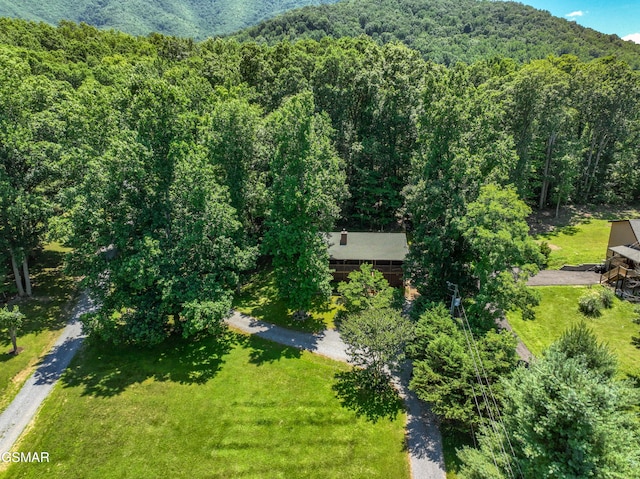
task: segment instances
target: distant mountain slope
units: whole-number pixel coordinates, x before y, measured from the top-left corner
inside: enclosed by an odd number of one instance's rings
[[[617,35],[606,35],[525,5],[513,2],[474,0],[343,0],[338,3],[294,10],[239,33],[236,38],[272,42],[284,39],[293,40],[308,37],[319,39],[324,36],[334,37],[368,35],[382,43],[398,40],[421,52],[425,58],[447,64],[462,60],[468,62],[495,55],[511,57],[519,61],[545,57],[550,54],[574,54],[585,60],[613,54],[626,61],[635,69],[640,69],[640,45],[621,40]]]
[[[102,28],[111,28],[135,35],[145,35],[153,31],[169,35],[203,39],[209,36],[228,34],[288,10],[308,5],[318,5],[332,3],[338,0],[51,0],[44,2],[40,0],[0,0],[0,16],[13,17],[56,24],[61,20],[68,20],[82,22]]]

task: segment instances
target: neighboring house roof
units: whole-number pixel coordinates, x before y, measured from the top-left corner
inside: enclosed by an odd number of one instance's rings
[[[613,223],[617,223],[628,222],[638,242],[639,240],[640,242],[640,219],[633,219],[629,220],[615,220],[610,222]]]
[[[634,220],[629,220],[630,225],[637,239],[640,241],[640,219],[632,219]]]
[[[341,232],[326,233],[329,243],[329,254],[332,260],[380,260],[403,261],[408,252],[408,248],[405,233],[358,233],[351,232],[347,233],[347,245],[340,245]]]
[[[637,263],[640,263],[640,250],[639,250],[625,246],[615,246],[608,249],[614,252]]]

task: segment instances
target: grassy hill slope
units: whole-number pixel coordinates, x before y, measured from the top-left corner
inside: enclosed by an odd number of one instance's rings
[[[238,39],[253,39],[270,43],[285,39],[334,37],[368,35],[382,43],[400,41],[421,52],[424,57],[440,63],[449,64],[459,61],[471,62],[493,56],[505,56],[521,61],[555,55],[574,54],[584,60],[615,54],[636,69],[640,69],[640,45],[621,40],[617,35],[606,35],[534,8],[513,2],[474,0],[344,0],[335,4],[304,8],[288,12],[276,18],[264,22],[237,35]]]
[[[56,24],[61,20],[70,20],[76,22],[82,22],[102,28],[111,28],[135,35],[145,35],[153,31],[169,35],[187,37],[198,39],[230,33],[286,11],[307,5],[318,5],[333,2],[337,0],[155,0],[51,0],[45,3],[38,0],[22,0],[18,2],[11,0],[0,0],[0,16],[13,17]]]

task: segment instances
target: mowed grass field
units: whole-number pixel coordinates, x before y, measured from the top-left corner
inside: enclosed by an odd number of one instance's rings
[[[539,235],[537,239],[549,243],[552,250],[549,258],[548,269],[558,269],[565,265],[576,265],[586,263],[599,263],[605,259],[610,230],[610,224],[608,220],[602,219],[586,219],[575,225],[564,226],[551,233]]]
[[[17,304],[25,317],[22,329],[18,331],[17,344],[23,350],[16,356],[7,353],[13,349],[7,330],[0,330],[0,411],[4,410],[33,371],[39,360],[51,348],[63,328],[68,315],[75,290],[75,285],[73,279],[63,274],[62,267],[63,254],[68,250],[57,244],[49,244],[40,252],[32,262],[32,275],[33,297],[20,300]]]
[[[629,376],[640,376],[640,350],[631,343],[632,336],[640,336],[640,325],[634,323],[633,319],[638,316],[634,312],[632,303],[616,298],[612,309],[602,309],[602,315],[595,318],[586,317],[578,309],[578,298],[589,289],[585,286],[545,286],[535,288],[541,295],[541,304],[535,308],[536,316],[534,320],[524,321],[519,313],[510,313],[507,318],[513,329],[534,355],[539,357],[550,344],[561,336],[564,331],[573,325],[583,321],[592,329],[600,340],[606,343],[619,359],[620,372]]]
[[[274,272],[269,269],[263,269],[254,274],[248,283],[242,287],[240,294],[235,297],[233,307],[238,311],[261,320],[289,328],[305,332],[317,332],[335,327],[334,319],[341,306],[337,305],[338,296],[332,296],[330,305],[318,305],[313,309],[309,311],[310,318],[303,322],[294,320],[292,316],[293,311],[287,309],[283,301],[278,299]]]
[[[374,423],[341,406],[333,389],[337,374],[348,369],[347,365],[251,337],[229,333],[222,341],[209,338],[191,341],[175,340],[161,347],[146,350],[85,345],[42,409],[34,426],[18,447],[18,451],[47,451],[50,455],[51,463],[10,465],[2,477],[11,478],[222,478],[409,478],[409,465],[404,443],[404,412],[392,419],[381,419]]]
[[[557,218],[550,216],[548,211],[539,212],[531,218],[530,225],[536,233],[535,238],[540,242],[544,241],[548,243],[552,250],[549,260],[548,269],[560,269],[564,264],[573,265],[588,263],[599,263],[605,259],[607,246],[610,230],[610,221],[625,219],[640,218],[640,210],[637,206],[619,207],[597,206],[568,208]]]

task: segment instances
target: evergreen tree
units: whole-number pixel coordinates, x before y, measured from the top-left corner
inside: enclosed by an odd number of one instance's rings
[[[464,464],[461,473],[464,478],[483,479],[512,477],[508,471],[516,471],[516,475],[525,479],[578,478],[591,477],[640,478],[640,452],[637,446],[640,435],[640,427],[632,406],[638,401],[637,393],[629,384],[614,379],[615,356],[598,342],[593,333],[583,324],[565,333],[562,338],[551,346],[542,359],[533,363],[529,369],[521,368],[510,378],[504,381],[505,390],[502,414],[504,429],[484,426],[479,439],[480,449],[465,448],[459,454]]]

